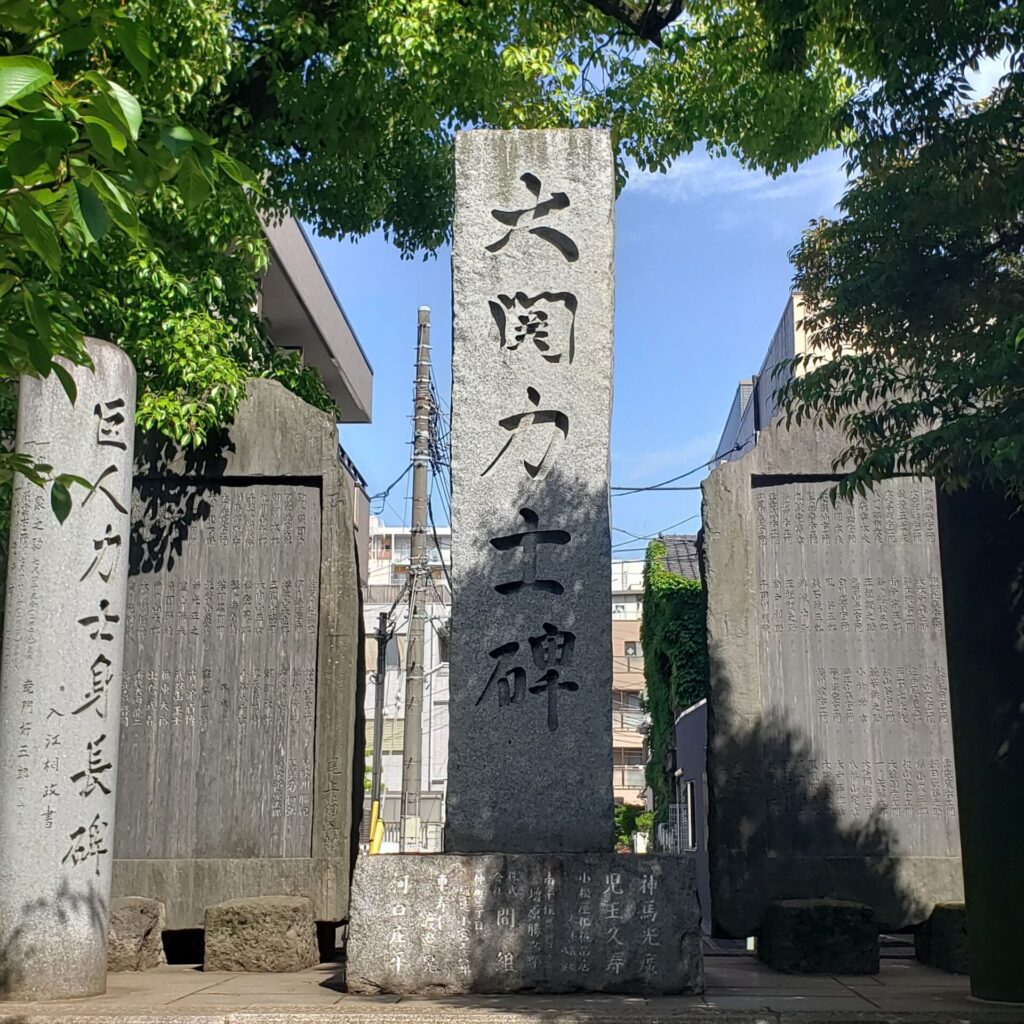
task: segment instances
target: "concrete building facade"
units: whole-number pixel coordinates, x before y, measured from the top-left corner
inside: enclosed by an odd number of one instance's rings
[[[644,718],[641,708],[644,686],[644,670],[643,651],[640,636],[643,602],[643,560],[612,561],[612,610],[613,677],[612,704],[613,726],[613,790],[616,803],[643,804],[646,785],[644,737],[639,730]]]

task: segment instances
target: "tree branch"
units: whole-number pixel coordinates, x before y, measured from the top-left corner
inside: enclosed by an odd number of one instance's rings
[[[626,0],[585,0],[591,6],[624,25],[637,35],[658,48],[662,45],[661,32],[678,18],[683,8],[684,0],[671,0],[665,5],[660,5],[657,0],[645,0],[639,7]]]

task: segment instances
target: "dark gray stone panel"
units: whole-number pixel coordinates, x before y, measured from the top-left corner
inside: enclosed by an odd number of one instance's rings
[[[163,481],[138,481],[134,515],[142,565],[131,575],[122,737],[125,753],[141,770],[127,774],[119,791],[120,856],[134,858],[273,856],[294,857],[310,855],[321,517],[319,487],[290,484],[234,483],[189,486],[189,494],[201,492],[208,511],[190,525],[187,543],[156,572],[146,572],[146,543],[157,544],[180,507],[180,489]]]
[[[350,486],[339,465],[336,428],[331,417],[314,409],[273,381],[251,380],[230,431],[196,452],[147,452],[138,460],[128,621],[129,677],[121,723],[122,751],[114,868],[114,894],[150,896],[165,902],[168,928],[200,927],[206,907],[230,898],[287,893],[310,898],[316,920],[340,920],[346,915],[353,812],[361,793],[361,780],[353,773],[361,628]]]
[[[695,872],[692,858],[684,856],[487,854],[479,855],[421,855],[360,857],[354,877],[347,974],[351,992],[422,994],[591,991],[596,992],[679,993],[702,991],[703,978]]]
[[[836,479],[833,463],[843,444],[837,433],[810,424],[788,432],[780,423],[762,433],[751,453],[715,469],[704,484],[704,556],[710,664],[708,775],[712,910],[717,931],[739,937],[757,932],[767,904],[778,898],[834,896],[870,904],[883,924],[896,928],[925,919],[935,902],[963,898],[934,484],[904,477],[884,482],[872,494],[833,506],[827,492]]]

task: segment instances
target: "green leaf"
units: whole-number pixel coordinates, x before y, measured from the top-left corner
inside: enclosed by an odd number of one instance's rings
[[[0,57],[0,107],[36,92],[50,82],[55,77],[49,64],[39,58],[24,56]]]
[[[62,523],[66,520],[72,509],[72,499],[68,488],[61,480],[57,480],[52,484],[50,499],[53,512],[58,521]]]
[[[25,283],[23,291],[23,299],[27,315],[35,328],[41,340],[45,341],[49,339],[51,330],[51,318],[48,304],[38,283],[29,281]]]
[[[194,136],[186,127],[179,125],[174,127],[161,129],[160,139],[175,158],[179,158],[193,146]]]
[[[89,140],[108,164],[115,162],[113,152],[125,153],[127,146],[127,139],[120,129],[108,121],[93,115],[87,115],[82,117]]]
[[[137,139],[142,121],[142,113],[141,106],[133,95],[115,82],[107,80],[106,85],[108,95],[120,111],[129,130],[130,135],[133,140]]]
[[[47,343],[37,335],[27,335],[25,339],[30,363],[35,371],[42,376],[48,376],[53,366],[53,353]]]
[[[179,171],[174,180],[180,191],[187,209],[192,212],[205,201],[212,191],[210,183],[190,152],[182,161]]]
[[[110,228],[110,219],[103,203],[93,190],[79,181],[75,181],[69,192],[69,202],[76,219],[85,231],[90,241],[95,241],[104,236]]]
[[[77,386],[72,375],[65,367],[55,361],[52,366],[53,371],[62,385],[71,403],[75,404],[77,397]]]
[[[148,74],[153,57],[153,52],[151,40],[148,30],[141,23],[122,19],[117,22],[114,29],[115,35],[126,57],[139,74],[145,79]]]
[[[44,149],[38,142],[23,138],[10,144],[7,148],[5,154],[10,173],[18,177],[25,177],[30,175],[42,166],[44,161]]]
[[[30,199],[23,195],[16,195],[9,200],[11,207],[17,218],[21,232],[29,246],[37,253],[51,272],[56,273],[60,270],[61,256],[57,234],[52,224],[43,211]]]

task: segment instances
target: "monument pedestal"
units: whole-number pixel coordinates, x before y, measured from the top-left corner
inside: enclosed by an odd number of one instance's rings
[[[363,856],[358,860],[353,883],[346,981],[351,992],[413,995],[591,992],[657,995],[703,991],[703,978],[695,868],[691,856],[609,854],[451,854]]]

